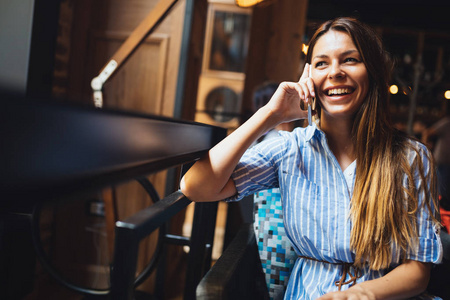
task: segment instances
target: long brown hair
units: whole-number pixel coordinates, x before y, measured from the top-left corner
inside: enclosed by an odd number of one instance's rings
[[[389,116],[389,107],[388,86],[392,69],[392,63],[384,49],[381,40],[372,28],[352,18],[338,18],[324,23],[317,29],[310,42],[306,62],[310,64],[313,49],[318,39],[331,29],[349,34],[358,50],[369,74],[370,87],[365,100],[355,115],[352,130],[352,137],[355,149],[357,163],[354,189],[351,201],[350,214],[352,225],[350,240],[351,249],[355,252],[355,266],[361,266],[367,262],[371,269],[377,270],[389,267],[392,261],[392,249],[399,249],[402,257],[417,244],[418,240],[416,213],[419,208],[419,194],[423,194],[423,203],[429,211],[435,223],[437,220],[437,198],[435,173],[433,160],[426,148],[417,146],[403,133],[395,129]],[[414,183],[416,173],[420,176],[421,184],[417,189]],[[423,156],[431,162],[428,171],[424,168]],[[408,155],[412,151],[416,152],[414,162],[410,163]]]

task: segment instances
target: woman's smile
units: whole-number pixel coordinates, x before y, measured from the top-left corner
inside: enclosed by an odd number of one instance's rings
[[[350,98],[356,89],[350,86],[335,86],[333,87],[327,88],[323,93],[328,99],[328,101],[333,102],[344,101]]]

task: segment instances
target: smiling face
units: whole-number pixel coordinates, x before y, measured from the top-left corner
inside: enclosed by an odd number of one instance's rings
[[[315,86],[315,92],[322,106],[322,113],[321,117],[322,121],[338,118],[352,119],[356,112],[363,102],[367,95],[369,88],[369,76],[365,65],[360,54],[352,40],[349,34],[340,31],[330,30],[318,39],[313,49],[311,62],[312,70],[312,76]]]

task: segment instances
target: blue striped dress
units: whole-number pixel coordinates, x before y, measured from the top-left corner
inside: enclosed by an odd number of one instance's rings
[[[227,201],[236,201],[259,190],[279,187],[282,195],[285,230],[298,255],[315,259],[298,258],[293,269],[284,299],[314,299],[329,292],[338,290],[334,283],[340,280],[343,270],[343,262],[353,263],[354,255],[350,249],[350,233],[352,224],[349,218],[349,208],[355,178],[356,162],[352,163],[346,170],[342,171],[340,165],[328,146],[325,134],[314,125],[306,128],[298,128],[291,132],[280,132],[279,136],[258,144],[247,150],[237,166],[232,176],[237,190],[237,195]],[[407,258],[424,262],[440,263],[442,257],[442,247],[439,235],[439,228],[435,227],[426,209],[418,211],[419,241],[418,247],[407,254]],[[375,271],[365,268],[357,282],[378,278],[385,274],[387,270]],[[392,267],[399,263],[400,255],[394,255]],[[417,152],[411,151],[408,156],[412,162]],[[423,295],[419,299],[438,299],[440,298]],[[422,156],[426,170],[428,170],[428,160]],[[426,150],[424,146],[417,142],[417,147]],[[341,290],[347,289],[350,285],[343,285]],[[420,179],[416,179],[417,186]],[[350,279],[349,274],[346,280]]]

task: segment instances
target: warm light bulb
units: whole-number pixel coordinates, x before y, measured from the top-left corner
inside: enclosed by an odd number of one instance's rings
[[[306,55],[307,55],[308,49],[309,48],[308,45],[304,44],[302,44],[302,52]]]
[[[242,7],[246,8],[251,7],[265,0],[235,0],[236,4],[240,7]]]
[[[450,99],[450,90],[446,90],[448,91],[445,91],[444,96],[446,99]]]
[[[398,86],[394,85],[391,85],[389,89],[390,93],[393,94],[397,94],[398,92]]]

